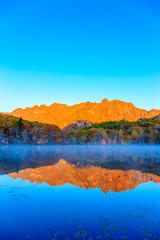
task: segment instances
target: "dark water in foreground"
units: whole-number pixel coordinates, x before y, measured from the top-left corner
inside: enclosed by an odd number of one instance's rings
[[[89,239],[141,239],[145,240],[150,239],[160,239],[160,147],[156,146],[143,147],[129,146],[97,146],[92,146],[88,147],[82,146],[34,146],[3,146],[0,150],[0,239],[22,240],[27,239],[37,240],[74,239]]]

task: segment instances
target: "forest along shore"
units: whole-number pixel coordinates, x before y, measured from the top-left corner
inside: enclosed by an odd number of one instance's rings
[[[121,121],[111,121],[93,124],[82,121],[75,122],[68,127],[61,129],[57,126],[53,124],[42,123],[35,121],[31,121],[25,120],[21,118],[3,114],[0,114],[0,144],[61,144],[126,144],[160,144],[160,116],[154,117],[155,118],[144,119],[132,122],[123,120]]]

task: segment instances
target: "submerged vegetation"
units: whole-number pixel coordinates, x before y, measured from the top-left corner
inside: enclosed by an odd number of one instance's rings
[[[69,132],[61,131],[58,127],[54,125],[24,120],[21,118],[5,115],[0,114],[0,144],[26,143],[27,144],[59,144],[57,143],[66,144],[160,144],[160,117],[156,117],[132,122],[126,121],[111,121],[94,124],[90,126],[77,130]]]

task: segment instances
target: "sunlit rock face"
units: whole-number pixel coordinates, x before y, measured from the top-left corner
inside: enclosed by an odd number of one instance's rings
[[[64,128],[69,125],[75,122],[82,121],[86,121],[92,123],[96,123],[108,121],[112,121],[116,120],[117,121],[122,120],[135,121],[142,118],[148,118],[156,116],[160,114],[160,110],[152,110],[149,112],[146,110],[137,108],[133,104],[117,100],[110,101],[104,98],[101,103],[94,103],[88,102],[77,104],[72,106],[68,106],[64,104],[59,104],[55,103],[49,106],[44,105],[38,106],[37,105],[33,107],[24,109],[19,108],[15,110],[10,114],[17,117],[21,117],[27,120],[34,121],[38,121],[44,123],[54,124],[60,127],[60,128]]]
[[[53,165],[45,166],[33,169],[34,168],[29,168],[19,171],[18,173],[14,172],[9,174],[9,176],[15,179],[20,178],[23,180],[27,180],[31,182],[31,183],[36,182],[39,184],[45,182],[51,186],[62,185],[68,183],[79,187],[88,189],[91,188],[100,188],[105,193],[109,192],[110,190],[115,192],[119,192],[127,190],[131,190],[135,188],[139,184],[148,182],[152,180],[156,183],[160,183],[160,176],[148,173],[143,173],[139,171],[131,170],[126,171],[120,170],[114,170],[104,169],[100,167],[91,166],[80,168],[77,167],[73,164],[68,164],[65,160],[61,159],[57,164]]]

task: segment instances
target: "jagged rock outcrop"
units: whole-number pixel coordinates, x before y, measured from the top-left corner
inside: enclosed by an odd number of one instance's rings
[[[138,108],[131,103],[129,103],[117,100],[110,101],[104,98],[101,103],[94,103],[88,102],[77,104],[72,106],[68,106],[64,104],[59,104],[55,103],[49,106],[44,105],[36,106],[29,108],[23,109],[19,108],[8,114],[18,117],[21,117],[27,120],[38,121],[44,123],[54,124],[61,128],[64,128],[69,125],[79,121],[85,121],[93,123],[97,123],[105,121],[123,120],[124,119],[130,121],[135,121],[142,118],[148,118],[156,116],[160,114],[160,110],[152,110],[149,112],[146,110]]]
[[[63,132],[70,132],[76,130],[82,129],[82,128],[91,126],[92,124],[92,123],[85,121],[77,121],[79,122],[74,122],[74,123],[69,125],[62,129]]]

